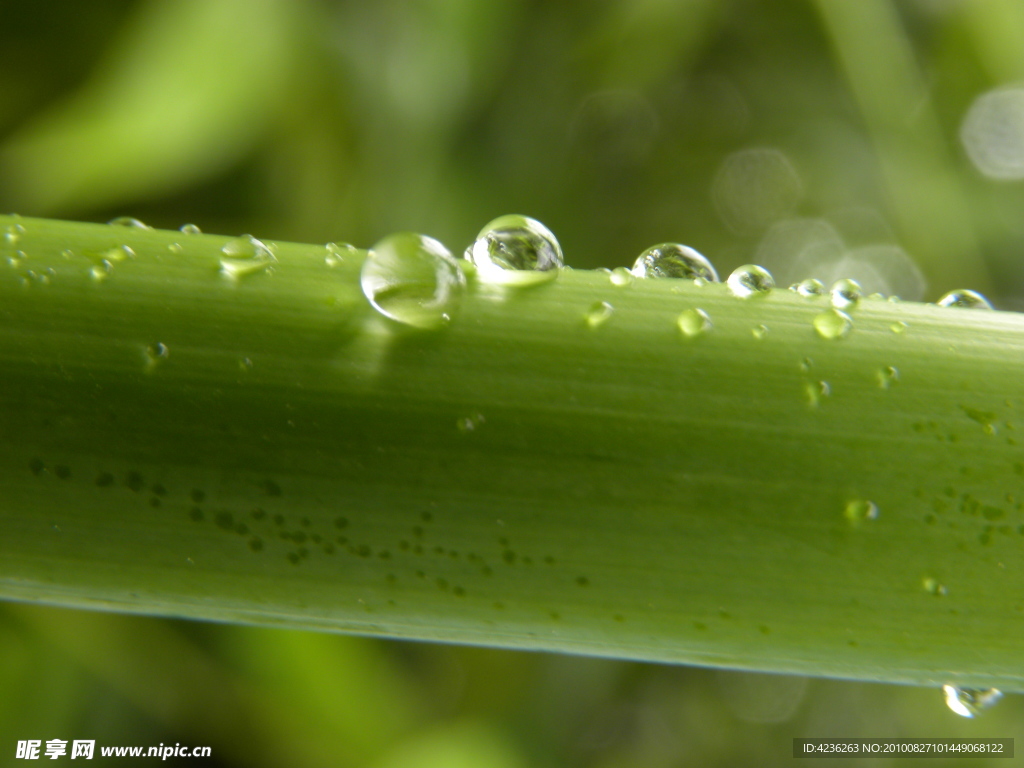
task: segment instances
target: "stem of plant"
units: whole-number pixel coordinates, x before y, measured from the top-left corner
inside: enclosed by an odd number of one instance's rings
[[[667,279],[611,280],[606,272],[566,270],[554,281],[527,288],[492,289],[471,281],[447,327],[413,330],[378,315],[359,289],[364,251],[272,242],[273,268],[222,270],[226,237],[0,216],[0,319],[0,479],[0,595],[10,600],[441,641],[907,683],[1024,689],[1024,568],[1024,453],[1014,431],[1024,404],[1024,318],[1017,314],[865,299],[849,310],[853,329],[828,339],[829,300],[781,290],[742,301],[721,285]],[[704,310],[710,329],[686,314]]]

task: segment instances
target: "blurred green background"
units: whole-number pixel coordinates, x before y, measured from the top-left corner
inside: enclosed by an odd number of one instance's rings
[[[512,211],[534,216],[556,231],[572,267],[628,266],[643,248],[665,240],[687,243],[707,255],[723,275],[744,262],[762,263],[785,285],[806,277],[855,277],[869,290],[929,301],[954,288],[980,289],[1001,309],[1024,309],[1024,5],[1018,0],[487,0],[33,0],[0,0],[0,211],[98,222],[129,214],[162,229],[193,222],[210,232],[312,242],[349,241],[364,248],[392,230],[416,230],[439,238],[458,254],[490,218]],[[431,767],[789,765],[794,736],[1022,736],[1023,705],[1012,697],[975,722],[951,715],[937,691],[334,636],[0,605],[0,754],[27,738],[88,738],[107,745],[204,744],[213,746],[211,765]]]

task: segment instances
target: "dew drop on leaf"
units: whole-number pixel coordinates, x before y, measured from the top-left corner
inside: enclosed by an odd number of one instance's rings
[[[127,216],[123,216],[112,219],[106,223],[111,226],[117,226],[129,228],[142,229],[147,230],[152,228],[138,219]]]
[[[937,305],[944,307],[949,307],[973,309],[981,309],[992,310],[994,306],[982,295],[974,291],[965,289],[950,291],[938,300]]]
[[[588,327],[595,329],[607,322],[614,312],[614,308],[609,302],[601,301],[592,305],[585,315],[585,320]]]
[[[813,278],[809,278],[791,286],[790,290],[807,299],[813,299],[825,294],[825,287],[821,281]]]
[[[855,308],[863,296],[863,291],[859,283],[851,279],[843,278],[835,282],[830,290],[830,297],[832,305],[836,308],[842,310]]]
[[[688,246],[675,243],[663,243],[647,248],[636,260],[631,271],[637,278],[672,278],[718,282],[719,278],[712,264],[699,252]]]
[[[712,329],[713,325],[710,317],[703,309],[697,308],[690,308],[681,312],[677,318],[677,326],[684,336],[691,338],[699,336]]]
[[[984,689],[964,688],[948,684],[943,686],[943,692],[947,706],[956,714],[966,718],[973,718],[977,716],[983,711],[991,707],[1001,699],[1003,694],[999,689],[993,688]]]
[[[220,273],[230,280],[236,281],[248,276],[266,271],[277,260],[266,245],[249,234],[228,241],[221,249],[220,268]]]
[[[561,248],[553,233],[539,221],[520,215],[505,215],[490,222],[481,230],[474,243],[465,251],[465,258],[475,266],[479,279],[484,282],[504,285],[525,286],[547,281],[556,277],[564,262]]]
[[[734,296],[744,299],[767,296],[775,286],[774,279],[766,269],[757,265],[748,264],[739,267],[731,273],[727,281],[728,288]]]
[[[815,316],[812,322],[815,330],[822,339],[832,340],[845,338],[853,328],[853,321],[847,314],[837,309],[831,309]]]
[[[371,248],[362,268],[360,282],[364,294],[372,306],[383,315],[402,324],[428,329],[441,327],[450,321],[451,315],[460,299],[465,285],[465,278],[457,263],[445,246],[433,238],[409,232],[388,235]]]

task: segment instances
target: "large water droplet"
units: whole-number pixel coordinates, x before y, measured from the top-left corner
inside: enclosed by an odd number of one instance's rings
[[[697,308],[690,308],[681,312],[677,318],[677,325],[680,331],[686,336],[692,338],[703,334],[712,329],[713,325],[710,317],[703,309]]]
[[[948,292],[937,302],[938,306],[974,309],[983,309],[992,310],[994,306],[981,294],[971,290],[962,289]]]
[[[602,301],[592,305],[585,315],[585,321],[590,328],[597,328],[604,324],[612,315],[614,311],[614,307],[608,302]]]
[[[774,280],[768,270],[760,266],[749,264],[739,267],[731,273],[727,281],[728,288],[734,296],[744,299],[767,296],[775,286]]]
[[[843,278],[835,282],[830,291],[831,304],[838,309],[854,309],[863,296],[863,291],[859,283],[851,279]]]
[[[445,247],[435,239],[414,233],[406,232],[387,236],[373,246],[364,262],[361,273],[361,285],[365,296],[380,313],[400,323],[421,328],[436,328],[448,322],[465,286],[465,278],[456,261]]]
[[[877,505],[872,501],[861,499],[856,499],[848,502],[844,510],[844,515],[851,525],[858,526],[865,522],[877,519],[879,512]]]
[[[813,299],[818,297],[824,295],[825,291],[824,285],[821,281],[814,278],[808,278],[792,286],[791,289],[802,297],[809,299]]]
[[[277,260],[266,245],[249,234],[228,241],[221,249],[220,270],[221,274],[230,279],[235,281],[250,275],[266,271]]]
[[[943,686],[943,692],[947,706],[956,714],[966,718],[973,718],[999,701],[1003,695],[1001,691],[995,688],[983,689],[963,688],[948,684]]]
[[[127,216],[123,216],[112,219],[106,223],[111,226],[116,226],[140,229],[153,229],[138,219]]]
[[[179,229],[179,231],[185,234],[190,235],[195,235],[202,234],[201,229],[196,225],[191,223],[187,223],[182,225]]]
[[[693,248],[675,243],[663,243],[647,249],[637,258],[632,268],[632,274],[640,278],[678,278],[711,282],[718,282],[719,278],[714,268],[706,258]]]
[[[553,233],[537,220],[520,215],[506,215],[489,222],[481,231],[476,240],[465,252],[465,258],[475,266],[479,279],[485,282],[507,285],[526,286],[553,279],[564,264],[562,251]]]
[[[831,340],[845,338],[853,328],[853,321],[847,314],[837,309],[831,309],[815,316],[812,322],[815,330],[821,338]]]

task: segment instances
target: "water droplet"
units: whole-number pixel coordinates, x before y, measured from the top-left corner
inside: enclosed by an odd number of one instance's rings
[[[506,215],[489,222],[480,232],[476,240],[465,252],[465,258],[476,267],[479,279],[485,282],[506,285],[526,286],[554,279],[564,262],[562,251],[553,233],[538,221],[521,215]]]
[[[145,351],[146,365],[146,371],[151,372],[162,362],[168,358],[170,353],[167,345],[161,342],[157,342],[147,346]]]
[[[342,264],[346,256],[350,256],[354,255],[359,251],[353,245],[346,243],[339,244],[334,242],[330,242],[325,245],[327,252],[324,260],[326,265],[333,268]]]
[[[814,299],[825,294],[825,290],[824,284],[819,280],[812,278],[808,278],[790,287],[790,289],[806,299]]]
[[[854,309],[863,296],[863,291],[859,283],[853,280],[846,278],[835,281],[830,291],[831,304],[838,309]]]
[[[634,278],[633,274],[628,269],[620,266],[610,271],[609,276],[610,282],[617,287],[625,287],[629,285],[633,282]]]
[[[373,246],[364,262],[361,273],[361,286],[364,294],[377,311],[395,321],[420,328],[436,328],[448,322],[465,286],[465,278],[449,251],[438,241],[422,235],[406,232],[387,236]]]
[[[585,315],[585,320],[588,326],[593,329],[597,328],[604,324],[612,315],[614,311],[614,307],[607,302],[601,301],[592,305]]]
[[[831,340],[845,338],[853,328],[853,321],[847,314],[837,309],[831,309],[815,316],[812,322],[816,331],[821,338]]]
[[[109,276],[113,269],[113,264],[108,260],[104,259],[90,269],[90,274],[93,280],[97,282],[105,280]]]
[[[882,301],[886,300],[886,296],[880,292],[876,292],[869,294],[866,298],[871,301]]]
[[[830,396],[831,392],[831,388],[829,383],[825,381],[819,381],[817,382],[807,382],[804,387],[805,394],[808,402],[811,408],[817,408],[822,400]]]
[[[810,371],[813,367],[813,361],[809,358],[804,358],[801,362],[799,367],[801,371],[806,373]]]
[[[463,433],[474,432],[479,426],[485,422],[485,417],[481,414],[477,412],[469,416],[458,419],[456,423],[457,429]]]
[[[141,221],[135,218],[127,216],[122,216],[110,220],[106,223],[111,226],[116,226],[140,229],[153,229]]]
[[[228,241],[221,249],[220,271],[226,278],[236,281],[247,276],[268,270],[277,259],[266,245],[249,234],[246,234]]]
[[[905,332],[908,326],[906,322],[900,321],[895,321],[890,326],[890,331],[896,334],[901,334]]]
[[[191,223],[187,223],[182,225],[179,229],[179,231],[185,234],[190,235],[195,235],[202,234],[201,229],[196,225]]]
[[[697,308],[690,308],[681,312],[677,318],[677,325],[680,331],[686,336],[692,338],[703,334],[713,328],[713,324],[710,317],[703,309]]]
[[[899,381],[899,372],[897,368],[890,366],[888,366],[877,371],[877,378],[880,388],[887,390],[894,384]]]
[[[994,306],[982,295],[974,291],[965,289],[950,291],[940,298],[937,304],[943,307],[951,307],[973,309],[981,309],[992,310]]]
[[[761,266],[748,264],[739,267],[731,273],[727,281],[728,288],[734,296],[744,299],[767,296],[774,287],[774,280],[769,272]]]
[[[948,590],[947,587],[934,578],[930,577],[923,578],[922,584],[924,588],[929,594],[940,597],[948,594]]]
[[[112,263],[136,258],[136,253],[129,245],[121,245],[112,248],[103,253],[101,260],[105,260]]]
[[[718,282],[719,278],[714,268],[706,258],[693,248],[675,243],[664,243],[647,248],[636,260],[631,271],[637,278],[678,278],[711,282]]]
[[[943,692],[947,706],[956,714],[966,718],[973,718],[977,716],[983,711],[991,707],[999,701],[1003,695],[999,689],[993,688],[983,689],[963,688],[948,684],[943,686]]]
[[[860,499],[856,499],[848,502],[844,510],[844,515],[851,525],[858,526],[864,522],[877,519],[879,512],[877,505],[872,501]]]
[[[12,246],[17,243],[25,232],[25,227],[19,223],[10,225],[5,229],[4,239],[7,244]]]
[[[764,339],[769,332],[769,328],[765,324],[760,324],[752,328],[752,334],[755,339],[760,340]]]
[[[179,243],[170,243],[167,247],[168,251],[176,255],[183,253],[183,246]]]

